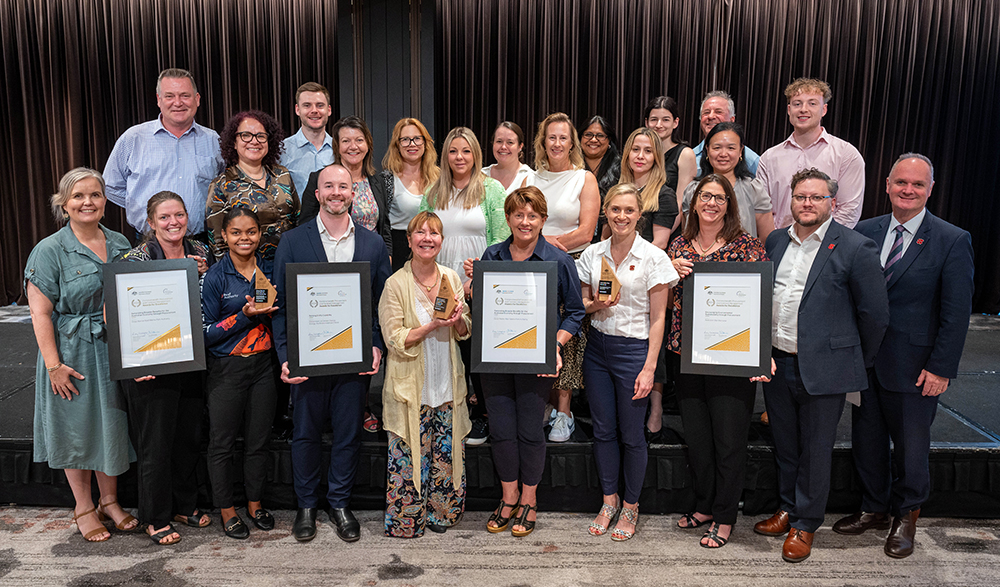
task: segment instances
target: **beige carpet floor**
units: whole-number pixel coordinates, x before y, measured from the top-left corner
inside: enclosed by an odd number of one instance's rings
[[[799,585],[830,585],[871,586],[1000,585],[1000,520],[921,519],[916,554],[905,560],[890,559],[882,553],[883,536],[843,537],[829,530],[836,516],[829,516],[817,535],[812,557],[794,566],[780,560],[781,539],[760,537],[751,531],[756,519],[740,518],[730,544],[718,551],[699,547],[700,532],[677,529],[671,516],[642,516],[637,536],[624,544],[586,534],[590,515],[542,513],[536,532],[524,539],[484,531],[486,512],[467,513],[460,524],[443,535],[429,533],[418,540],[389,539],[382,534],[382,512],[361,511],[362,539],[353,545],[341,542],[322,512],[317,539],[300,545],[290,535],[293,511],[276,511],[277,527],[268,533],[253,529],[250,539],[238,542],[223,536],[217,516],[206,529],[180,528],[183,540],[170,548],[155,545],[143,535],[117,533],[107,543],[86,544],[71,522],[68,509],[0,507],[0,585],[7,586],[244,586],[467,586],[471,587],[721,585],[741,587]]]

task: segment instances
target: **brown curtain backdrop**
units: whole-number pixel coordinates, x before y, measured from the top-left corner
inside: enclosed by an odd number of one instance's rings
[[[156,118],[155,87],[157,73],[168,66],[192,70],[202,99],[196,122],[220,130],[229,116],[242,109],[256,108],[274,115],[289,134],[299,128],[292,104],[296,87],[307,80],[323,83],[333,94],[334,115],[338,114],[336,41],[337,3],[317,0],[5,0],[0,4],[3,86],[0,90],[0,273],[5,304],[21,297],[23,264],[34,245],[56,229],[47,204],[61,176],[70,169],[84,164],[102,171],[117,137],[131,125]],[[109,202],[105,225],[119,231],[125,222],[122,210]]]
[[[904,151],[921,151],[935,162],[936,184],[928,206],[933,213],[971,232],[976,253],[976,311],[1000,312],[1000,206],[995,187],[1000,151],[994,144],[1000,133],[1000,3],[989,0],[481,0],[437,0],[436,128],[441,136],[457,124],[471,127],[484,145],[485,157],[491,163],[490,133],[500,120],[516,121],[531,139],[538,121],[552,111],[564,111],[580,124],[595,113],[611,119],[621,138],[640,125],[643,106],[653,96],[664,94],[677,98],[682,111],[679,135],[693,145],[701,141],[697,120],[701,97],[709,90],[723,89],[735,96],[737,120],[747,128],[747,144],[759,153],[790,135],[783,89],[794,77],[809,76],[827,80],[834,96],[823,124],[830,132],[855,144],[865,157],[867,186],[863,218],[889,211],[884,185],[891,163]]]

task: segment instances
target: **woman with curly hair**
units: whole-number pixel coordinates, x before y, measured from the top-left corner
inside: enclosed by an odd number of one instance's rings
[[[271,261],[282,233],[294,227],[299,207],[298,197],[289,171],[278,163],[283,146],[284,133],[276,119],[262,112],[251,110],[237,113],[226,124],[219,139],[226,170],[211,182],[207,199],[206,226],[209,237],[216,245],[216,254],[221,256],[227,249],[223,234],[222,224],[226,214],[232,207],[243,206],[252,209],[261,221],[260,252],[264,259]]]

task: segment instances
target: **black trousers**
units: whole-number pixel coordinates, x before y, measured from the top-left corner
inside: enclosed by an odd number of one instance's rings
[[[675,387],[694,484],[696,500],[695,512],[711,515],[717,523],[730,525],[736,523],[739,501],[743,491],[749,429],[757,386],[747,378],[680,374]]]
[[[274,375],[277,364],[273,350],[250,356],[208,357],[207,397],[210,423],[208,453],[208,467],[212,486],[214,506],[221,508],[234,507],[233,489],[236,478],[236,439],[242,427],[244,443],[243,479],[247,501],[261,501],[266,474],[271,427],[275,406],[276,387]]]
[[[553,379],[530,374],[484,374],[480,375],[491,423],[490,430],[494,463],[501,480],[505,482],[520,481],[525,485],[532,486],[540,483],[545,463],[546,439],[544,434],[543,413],[552,387]]]
[[[198,372],[156,376],[153,380],[142,382],[127,380],[122,382],[129,422],[129,435],[137,454],[136,468],[139,500],[138,516],[142,522],[160,528],[170,523],[175,513],[191,515],[197,507],[198,485],[196,472],[200,453],[201,430],[204,413],[203,374]]]

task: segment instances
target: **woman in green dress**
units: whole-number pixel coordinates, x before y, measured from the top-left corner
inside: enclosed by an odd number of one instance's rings
[[[110,379],[103,313],[103,263],[117,261],[131,246],[125,237],[100,225],[105,209],[104,180],[98,171],[80,166],[63,176],[50,204],[58,222],[67,222],[61,230],[39,242],[28,258],[25,271],[25,288],[39,351],[36,372],[34,424],[34,462],[47,462],[51,469],[64,469],[75,499],[74,520],[85,539],[96,543],[111,538],[102,521],[109,516],[119,530],[133,530],[139,522],[117,504],[117,476],[126,471],[134,457],[128,440],[126,412],[119,404],[115,385]],[[99,504],[93,504],[91,481],[95,475],[100,489]]]

